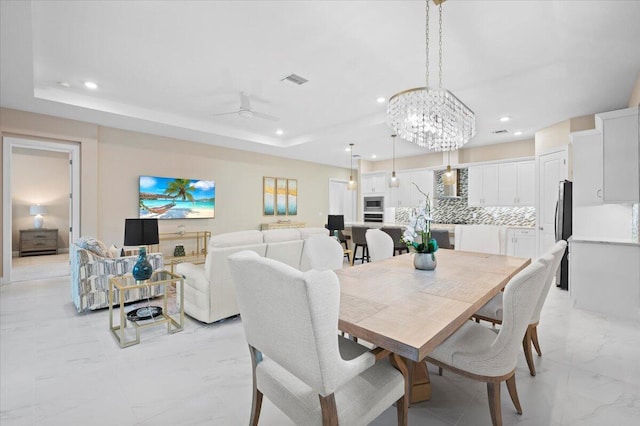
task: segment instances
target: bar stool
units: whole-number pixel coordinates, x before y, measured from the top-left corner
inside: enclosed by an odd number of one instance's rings
[[[365,260],[368,262],[370,261],[369,257],[367,244],[366,237],[366,232],[369,227],[365,226],[352,226],[352,240],[354,247],[353,255],[354,257],[354,264],[359,258],[363,264]],[[357,253],[358,247],[362,247],[362,256],[357,258]]]
[[[409,253],[409,250],[405,243],[401,240],[403,232],[401,228],[393,227],[382,227],[381,230],[391,236],[394,242],[394,250],[393,254],[395,257],[396,253],[401,254],[405,252]]]

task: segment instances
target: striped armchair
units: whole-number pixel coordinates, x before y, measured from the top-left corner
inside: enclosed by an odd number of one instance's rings
[[[71,244],[70,250],[71,272],[71,294],[73,302],[78,312],[109,307],[109,277],[120,276],[131,272],[133,267],[137,260],[137,256],[129,256],[117,258],[102,257],[88,250],[81,248],[75,244]],[[127,291],[125,295],[125,302],[131,302],[143,299],[156,297],[163,294],[164,289],[160,286],[149,286],[151,287]],[[150,253],[147,257],[154,270],[164,269],[164,259],[162,253]],[[118,289],[114,289],[114,303],[118,303],[119,299]]]

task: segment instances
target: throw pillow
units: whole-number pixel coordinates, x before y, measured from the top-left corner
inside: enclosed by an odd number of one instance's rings
[[[111,245],[108,250],[109,252],[109,257],[114,258],[119,258],[121,253],[121,248],[116,247],[115,245]]]
[[[79,247],[83,249],[87,250],[99,256],[108,258],[111,257],[109,251],[105,245],[100,241],[92,237],[82,237],[77,240],[75,244]]]

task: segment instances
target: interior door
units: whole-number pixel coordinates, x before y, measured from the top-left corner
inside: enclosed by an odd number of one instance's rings
[[[565,146],[560,149],[541,154],[537,158],[538,180],[538,207],[537,212],[538,242],[537,253],[539,255],[549,249],[555,242],[555,220],[556,204],[558,200],[559,182],[567,178],[568,174],[567,159],[567,147]]]
[[[329,182],[329,209],[328,214],[335,215],[344,214],[344,223],[350,223],[355,222],[356,196],[357,191],[351,191],[347,189],[347,182],[339,180],[331,179]]]

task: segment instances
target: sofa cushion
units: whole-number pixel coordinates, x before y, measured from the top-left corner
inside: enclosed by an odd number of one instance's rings
[[[262,231],[265,243],[271,243],[287,241],[301,240],[300,232],[296,229],[274,229]]]
[[[255,230],[251,230],[247,231],[242,231],[226,233],[212,236],[209,241],[209,248],[216,248],[240,246],[263,243],[263,235],[261,231]]]
[[[100,241],[92,237],[81,237],[74,243],[79,247],[89,251],[97,256],[111,258],[108,248]]]
[[[315,227],[310,227],[308,228],[297,228],[300,234],[301,239],[305,239],[313,235],[321,234],[324,235],[330,235],[330,234],[329,230],[325,228]]]
[[[273,242],[266,245],[266,253],[265,257],[284,263],[296,269],[300,269],[301,253],[302,253],[304,241],[299,238],[293,241],[289,241]]]

